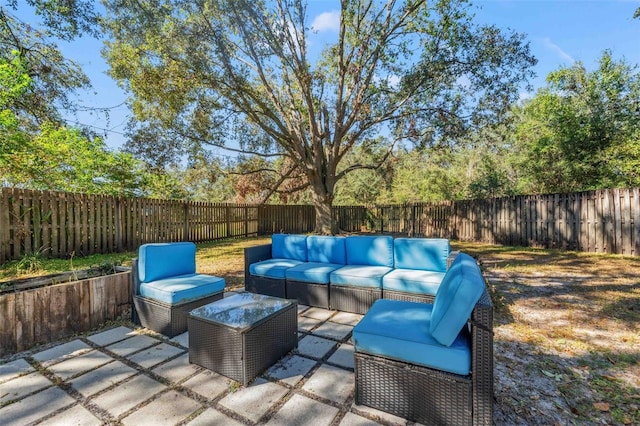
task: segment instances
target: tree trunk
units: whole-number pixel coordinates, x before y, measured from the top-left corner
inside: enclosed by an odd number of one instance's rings
[[[324,187],[318,188],[314,187],[312,196],[316,215],[316,223],[314,233],[322,235],[330,235],[334,234],[336,230],[332,218],[332,209],[333,195],[323,191]]]

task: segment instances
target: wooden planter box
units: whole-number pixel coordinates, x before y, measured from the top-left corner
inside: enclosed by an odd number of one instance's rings
[[[44,344],[82,332],[91,330],[110,320],[114,320],[125,315],[130,315],[130,299],[131,271],[118,273],[27,290],[0,294],[0,357],[28,349],[38,344]]]

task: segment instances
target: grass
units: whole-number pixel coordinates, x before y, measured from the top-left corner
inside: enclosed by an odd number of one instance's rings
[[[640,424],[640,257],[630,257],[514,247],[506,247],[475,243],[453,242],[454,248],[468,253],[479,259],[488,282],[495,308],[495,387],[497,424]],[[220,241],[198,245],[196,260],[198,272],[225,277],[229,289],[243,288],[244,271],[243,248],[271,242],[269,237]],[[62,260],[38,258],[39,270],[30,272],[28,276],[85,268],[110,262],[118,262],[127,267],[136,253],[123,253]],[[0,280],[5,281],[26,276],[17,274],[17,261],[0,266]]]

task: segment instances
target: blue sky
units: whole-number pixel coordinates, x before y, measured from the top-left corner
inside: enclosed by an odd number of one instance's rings
[[[576,61],[582,61],[589,70],[596,68],[598,60],[605,49],[611,49],[615,59],[625,58],[628,63],[640,65],[640,19],[632,19],[635,9],[640,7],[640,0],[476,0],[476,22],[496,25],[502,28],[509,28],[526,35],[538,63],[535,69],[537,76],[532,82],[535,88],[543,86],[548,73],[562,66],[570,66]],[[92,81],[93,90],[78,95],[81,105],[97,108],[109,108],[108,118],[104,113],[81,113],[77,119],[82,124],[92,126],[105,137],[107,144],[114,149],[121,147],[126,140],[123,134],[129,112],[124,103],[127,97],[106,73],[108,67],[99,53],[102,46],[100,41],[87,38],[61,46],[63,53],[81,65]],[[335,20],[339,2],[332,0],[309,0],[309,19],[319,31],[318,37],[323,37],[328,42],[334,41],[336,34]],[[33,18],[18,15],[26,22],[32,22]],[[522,90],[521,97],[525,98],[531,95]]]

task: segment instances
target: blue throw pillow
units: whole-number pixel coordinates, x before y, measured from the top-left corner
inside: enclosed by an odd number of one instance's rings
[[[440,238],[396,238],[394,241],[394,262],[395,268],[400,269],[425,270],[439,272],[446,272],[447,268],[447,259],[450,253],[450,244],[448,239]]]
[[[308,262],[313,262],[333,264],[346,264],[346,260],[345,237],[333,236],[320,236],[314,235],[307,237]]]
[[[475,259],[464,253],[460,253],[446,273],[436,294],[433,306],[430,328],[431,335],[441,344],[447,346],[451,345],[467,322],[476,304],[485,290],[485,283],[479,267]]]
[[[272,236],[272,258],[276,258],[297,260],[305,262],[307,261],[307,249],[306,236],[302,235],[274,234]]]
[[[393,252],[393,238],[390,236],[348,236],[345,240],[347,257],[347,265],[379,266],[394,267]]]

